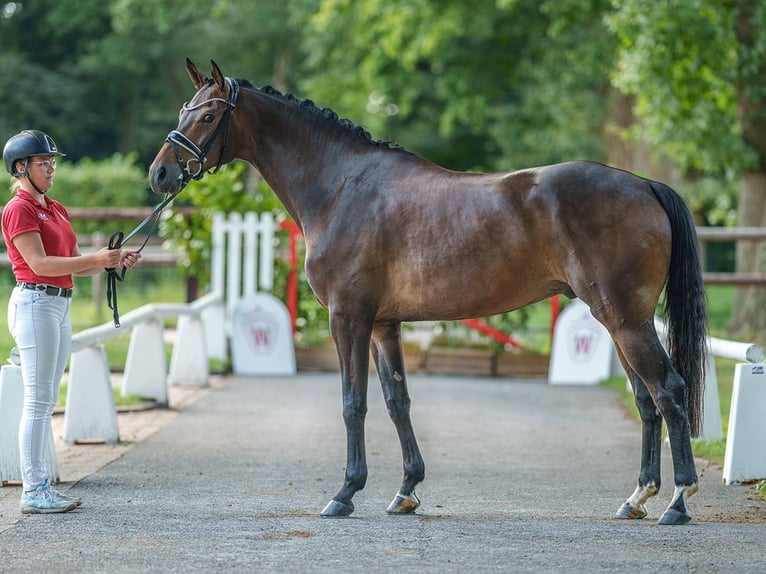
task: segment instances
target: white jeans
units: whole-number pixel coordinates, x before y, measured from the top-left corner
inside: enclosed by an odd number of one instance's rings
[[[58,399],[59,389],[70,351],[72,331],[70,316],[71,299],[32,290],[14,287],[8,305],[8,326],[19,350],[24,388],[23,408],[19,430],[19,442],[21,469],[24,489],[29,490],[44,481],[48,475],[47,468],[48,442],[51,435],[51,420],[54,407]]]

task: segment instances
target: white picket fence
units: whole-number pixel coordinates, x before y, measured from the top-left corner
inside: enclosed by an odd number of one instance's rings
[[[208,319],[208,312],[203,315],[206,322],[214,321],[216,326],[205,333],[209,358],[225,361],[230,355],[228,344],[231,334],[231,316],[235,306],[242,298],[260,291],[270,292],[273,286],[274,274],[274,242],[275,224],[271,213],[264,213],[259,217],[257,213],[247,212],[244,216],[235,212],[228,215],[218,212],[213,215],[211,271],[211,292],[221,294],[223,311],[215,310],[216,317]]]
[[[229,213],[228,218],[220,212],[213,215],[212,243],[211,291],[223,294],[226,309],[230,313],[237,301],[244,296],[255,293],[259,290],[272,291],[274,277],[274,242],[275,224],[271,213],[264,213],[259,217],[256,212],[238,213]]]

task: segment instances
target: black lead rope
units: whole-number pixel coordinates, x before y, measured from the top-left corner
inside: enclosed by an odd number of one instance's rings
[[[137,252],[141,252],[146,245],[152,232],[159,221],[159,216],[161,212],[172,200],[175,196],[170,194],[164,201],[131,232],[125,237],[124,233],[120,230],[114,232],[111,236],[108,243],[108,249],[112,250],[121,248],[137,233],[151,221],[154,220]],[[107,302],[109,307],[113,312],[113,319],[115,328],[120,328],[120,322],[117,298],[117,283],[124,280],[127,268],[123,266],[119,271],[115,268],[106,268],[107,276]]]

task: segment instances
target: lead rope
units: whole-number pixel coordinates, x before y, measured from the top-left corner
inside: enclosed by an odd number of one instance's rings
[[[108,249],[112,250],[121,248],[126,243],[151,220],[154,220],[151,225],[142,244],[136,251],[140,253],[147,244],[152,232],[159,221],[160,215],[162,211],[175,196],[169,196],[126,237],[124,233],[120,230],[114,232],[111,236],[108,243]],[[118,308],[117,283],[124,280],[127,268],[123,266],[119,271],[114,268],[105,268],[107,275],[107,302],[109,307],[113,312],[113,319],[115,328],[120,328],[120,320]]]

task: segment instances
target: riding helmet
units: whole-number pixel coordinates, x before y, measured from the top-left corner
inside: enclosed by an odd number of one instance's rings
[[[3,151],[3,159],[7,171],[13,176],[24,175],[13,171],[13,166],[17,161],[36,156],[64,156],[65,154],[59,152],[54,140],[46,134],[37,130],[24,130],[10,138],[5,145]]]

